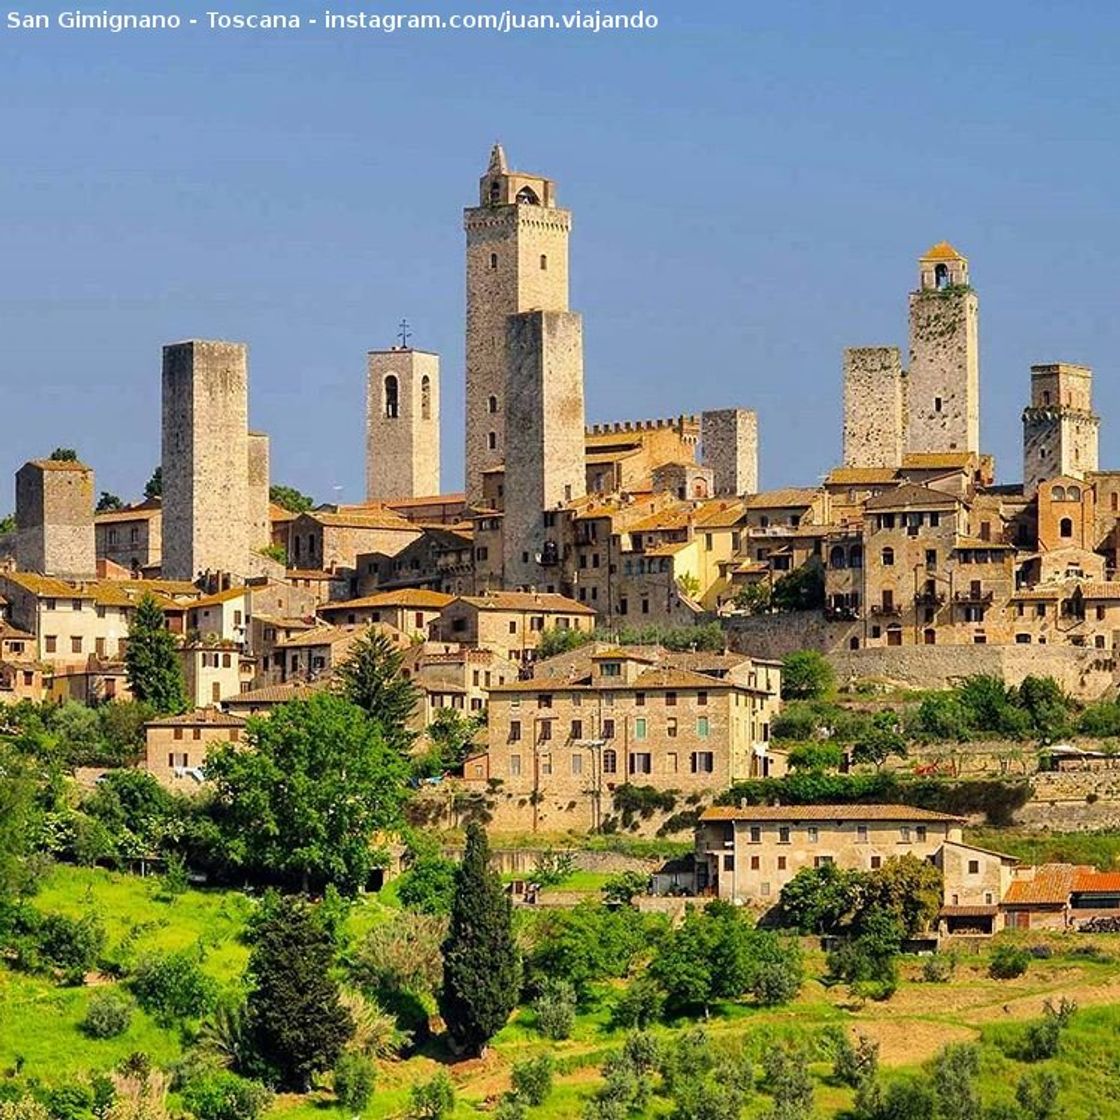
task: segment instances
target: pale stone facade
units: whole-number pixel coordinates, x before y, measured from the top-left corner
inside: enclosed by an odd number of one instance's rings
[[[270,492],[270,441],[267,434],[259,432],[249,432],[247,436],[247,446],[248,531],[249,535],[248,542],[250,550],[258,553],[272,544],[272,530]]]
[[[112,562],[133,573],[149,568],[158,568],[161,563],[162,511],[160,499],[154,498],[127,509],[96,514],[94,518],[96,560]]]
[[[163,347],[162,385],[163,574],[169,578],[193,580],[206,571],[244,574],[250,553],[249,516],[247,398],[247,346],[241,343],[194,340]]]
[[[757,415],[753,410],[737,408],[704,411],[701,416],[702,463],[713,470],[713,496],[740,496],[758,491],[758,426]]]
[[[197,792],[204,781],[204,765],[208,751],[219,745],[244,742],[245,720],[239,716],[226,714],[211,707],[185,714],[157,719],[145,724],[145,769],[163,786],[177,792]]]
[[[969,285],[968,261],[944,241],[931,249],[920,261],[920,284],[909,297],[910,357],[906,395],[907,425],[907,451],[916,453],[951,451],[979,452],[979,382],[978,303],[976,294]]]
[[[850,468],[897,467],[901,465],[905,440],[905,380],[902,369],[900,351],[895,347],[860,347],[845,349],[843,359],[844,420],[843,433],[843,465]]]
[[[580,317],[575,313],[535,311],[507,318],[507,376],[504,394],[507,430],[503,536],[504,583],[508,587],[528,588],[540,585],[556,562],[555,510],[583,495],[585,486],[582,330]]]
[[[366,494],[367,502],[440,495],[440,395],[438,355],[409,348],[394,348],[387,351],[370,351],[367,360]]]
[[[66,578],[92,578],[96,572],[94,525],[94,475],[92,469],[77,461],[36,460],[27,463],[16,473],[16,564],[22,570]]]
[[[502,148],[495,145],[486,174],[481,178],[479,206],[465,210],[464,221],[467,238],[466,378],[466,484],[468,500],[475,505],[482,500],[483,472],[506,461],[506,372],[507,318],[530,310],[568,311],[568,242],[572,215],[556,206],[554,182],[543,177],[510,171]]]
[[[1058,476],[1084,478],[1086,473],[1098,471],[1099,420],[1092,407],[1092,371],[1088,367],[1058,363],[1031,366],[1031,403],[1023,412],[1023,477],[1025,495],[1034,495],[1041,481]]]

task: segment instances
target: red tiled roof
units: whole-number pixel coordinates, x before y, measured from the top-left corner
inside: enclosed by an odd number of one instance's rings
[[[1080,870],[1074,879],[1073,890],[1077,892],[1105,892],[1109,893],[1120,892],[1120,872],[1105,872]]]
[[[863,804],[819,805],[766,806],[749,806],[745,808],[713,807],[705,810],[700,817],[701,821],[772,820],[819,820],[858,821],[863,820],[937,822],[962,822],[964,818],[911,806],[892,804]]]
[[[1076,865],[1060,863],[1049,863],[1036,868],[1032,879],[1016,879],[1012,881],[1003,900],[1004,905],[1046,905],[1065,904],[1068,900],[1075,878],[1078,874],[1093,869]]]

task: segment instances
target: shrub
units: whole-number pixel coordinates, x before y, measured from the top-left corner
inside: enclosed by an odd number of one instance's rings
[[[835,682],[835,673],[827,660],[820,652],[813,650],[802,650],[786,655],[782,662],[781,693],[783,699],[819,699],[829,692]]]
[[[844,750],[839,744],[828,742],[805,742],[797,745],[790,750],[788,756],[788,764],[791,769],[816,771],[823,770],[839,770],[844,762]]]
[[[199,1018],[213,1007],[216,997],[216,987],[214,981],[203,973],[195,952],[184,950],[173,953],[147,955],[140,960],[130,983],[133,992],[141,1006],[163,1024],[185,1019]]]
[[[424,914],[443,915],[450,913],[452,899],[454,892],[456,866],[454,862],[434,853],[424,853],[418,857],[398,879],[398,896],[405,907]]]
[[[557,1041],[569,1038],[574,1025],[576,1009],[576,999],[574,987],[563,979],[551,979],[543,983],[539,994],[533,1004],[533,1008],[536,1014],[538,1027],[545,1037]]]
[[[947,983],[955,971],[957,962],[954,954],[945,954],[937,953],[925,958],[922,967],[923,981],[930,983]]]
[[[1059,1050],[1062,1025],[1056,1016],[1046,1015],[1042,1019],[1029,1023],[1025,1029],[1019,1055],[1022,1060],[1030,1062],[1042,1061],[1055,1057]]]
[[[132,1004],[125,993],[111,989],[105,989],[96,992],[92,995],[80,1028],[91,1038],[102,1039],[114,1038],[126,1032],[131,1024]]]
[[[415,1085],[411,1088],[408,1116],[410,1120],[444,1120],[454,1108],[455,1098],[453,1086],[446,1072],[440,1071],[429,1081]]]
[[[513,1064],[511,1082],[514,1093],[523,1098],[531,1106],[542,1105],[551,1091],[553,1082],[553,1059],[549,1053],[545,1053],[535,1058]]]
[[[631,982],[613,1007],[611,1015],[611,1025],[616,1028],[643,1030],[661,1018],[665,995],[651,978],[643,975]]]
[[[494,1113],[495,1120],[527,1120],[528,1114],[528,1103],[512,1091],[502,1094]]]
[[[243,1078],[227,1070],[210,1071],[190,1082],[183,1092],[184,1104],[197,1120],[257,1120],[271,1103],[272,1094],[260,1083]]]
[[[340,1106],[354,1113],[362,1112],[372,1097],[375,1086],[375,1066],[370,1059],[359,1053],[345,1052],[339,1058],[335,1065],[333,1079],[334,1091]]]
[[[42,920],[38,930],[38,950],[43,960],[63,972],[68,980],[80,983],[84,974],[93,968],[105,942],[105,930],[99,920],[92,915],[76,920],[61,914],[49,914]]]
[[[1001,945],[993,952],[989,965],[989,975],[996,979],[1011,979],[1023,975],[1027,970],[1032,956],[1027,950],[1009,945]]]
[[[855,1088],[874,1079],[878,1070],[879,1043],[861,1034],[854,1045],[846,1031],[841,1031],[833,1066],[834,1077],[843,1084]]]

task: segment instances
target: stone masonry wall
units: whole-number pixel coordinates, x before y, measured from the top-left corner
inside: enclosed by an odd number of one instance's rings
[[[370,352],[367,361],[366,488],[368,501],[433,496],[440,493],[440,467],[439,358],[436,354],[408,349]],[[390,377],[396,378],[398,393],[395,415],[388,415],[386,384]]]
[[[41,461],[26,463],[16,474],[16,561],[20,569],[63,577],[90,578],[96,573],[94,522],[94,473],[91,468],[76,462]]]
[[[843,435],[843,464],[848,467],[895,467],[901,464],[904,445],[904,384],[900,351],[895,347],[862,347],[845,349],[843,363],[844,420]]]
[[[243,574],[249,557],[248,444],[247,417],[247,346],[242,343],[193,340],[163,348],[162,393],[163,563],[165,578],[193,579],[206,570]]]
[[[268,434],[252,431],[248,436],[248,459],[249,547],[251,551],[258,552],[271,544],[270,489],[270,440]]]
[[[758,426],[757,415],[753,410],[732,408],[702,412],[701,421],[702,452],[704,465],[711,468],[714,474],[713,491],[714,496],[751,494],[758,492]]]
[[[960,287],[941,290],[922,290],[910,294],[910,358],[907,393],[908,420],[907,451],[917,453],[960,451],[979,452],[979,394],[978,305],[976,294],[970,288]]]

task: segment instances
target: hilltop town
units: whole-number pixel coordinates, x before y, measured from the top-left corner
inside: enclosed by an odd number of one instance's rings
[[[13,840],[0,942],[16,971],[129,987],[167,1053],[170,1091],[199,1120],[258,1116],[276,1103],[257,1081],[290,1096],[273,1115],[303,1116],[309,1090],[368,1116],[452,1116],[452,1080],[422,1062],[477,1058],[498,1038],[499,1066],[459,1070],[472,1105],[511,1120],[542,1104],[501,1065],[530,1031],[568,1049],[573,1079],[553,1116],[808,1117],[813,1062],[867,1066],[815,1077],[837,1114],[868,1120],[935,1115],[888,1110],[877,1064],[911,1064],[880,1010],[901,986],[949,982],[961,951],[994,984],[1028,972],[1027,934],[1064,961],[1076,933],[1120,931],[1119,845],[1085,839],[1117,827],[1120,470],[1101,469],[1090,369],[1044,356],[1023,375],[1023,463],[998,474],[981,445],[980,300],[965,255],[943,240],[921,253],[907,301],[908,345],[853,345],[836,358],[843,384],[842,459],[815,485],[759,489],[760,423],[749,399],[693,414],[587,423],[581,313],[569,308],[569,213],[552,178],[514,170],[497,144],[463,218],[466,246],[464,491],[448,492],[441,481],[441,356],[400,344],[365,355],[365,502],[322,504],[272,474],[269,435],[251,427],[246,343],[192,338],[162,348],[162,462],[135,505],[98,490],[94,463],[63,447],[17,470],[14,517],[0,523],[0,759],[26,778],[26,848]],[[249,1017],[262,993],[268,930],[330,941],[295,971],[318,991],[309,1017],[338,1004],[337,973],[355,989],[344,1009],[364,1039],[285,1066],[250,1030],[229,1041],[217,996],[174,1012],[153,1002],[133,946],[161,927],[129,918],[115,958],[51,949],[29,885],[38,855],[59,862],[45,877],[69,914],[79,893],[139,907],[135,873],[156,872],[172,900],[202,883],[228,898],[197,892],[224,969],[251,943]],[[676,1067],[644,1032],[747,1002],[765,1032],[798,1024],[816,1040],[785,1049],[756,1038],[731,1057],[691,1035],[701,1073]],[[1104,948],[1091,959],[1058,965],[1006,1015],[1084,1024],[1065,992],[1116,982],[1115,958]],[[625,1078],[607,1057],[603,1089],[578,1078],[613,1032],[628,1029]],[[489,941],[468,980],[454,972],[477,912],[486,909]],[[314,912],[270,895],[250,904],[238,890],[275,889],[316,898]],[[485,1029],[464,1010],[478,986],[499,1006]],[[117,1072],[149,1090],[151,1067],[122,1051]],[[248,1094],[223,1113],[197,1085]],[[387,960],[396,945],[423,945],[424,962]],[[1051,1091],[1027,1069],[1017,1101]],[[993,1048],[977,1021],[950,1027]],[[513,908],[525,916],[523,954],[510,929]],[[370,1106],[375,1075],[397,1094]],[[737,1064],[752,1045],[765,1077]],[[857,1054],[839,1015],[860,1023]],[[824,984],[815,1011],[804,991]]]

